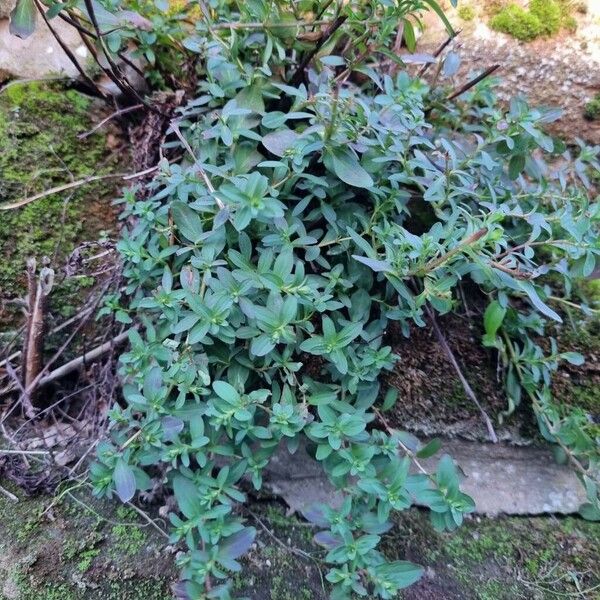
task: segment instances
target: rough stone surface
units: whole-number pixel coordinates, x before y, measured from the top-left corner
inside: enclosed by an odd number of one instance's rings
[[[31,36],[24,40],[9,34],[9,19],[1,19],[0,24],[0,71],[3,75],[3,79],[13,78],[36,79],[58,76],[74,77],[78,74],[76,69],[59,45],[46,25],[39,18],[36,30]],[[56,19],[51,22],[63,40],[71,49],[82,65],[87,63],[88,52],[75,29],[60,19]],[[0,0],[0,16],[5,4]]]
[[[7,18],[9,17],[16,3],[16,0],[0,0],[0,19]]]
[[[452,456],[465,474],[461,488],[475,500],[477,513],[489,516],[504,514],[512,515],[569,514],[577,512],[580,505],[586,501],[584,491],[572,468],[555,464],[551,451],[547,448],[521,447],[464,442],[456,440],[446,440],[441,449]],[[285,449],[281,449],[267,470],[265,481],[267,488],[284,499],[292,511],[300,511],[316,502],[324,502],[334,505],[339,504],[340,497],[324,476],[321,467],[301,448],[291,457]],[[428,471],[434,471],[438,459],[434,458],[421,461]]]
[[[573,470],[567,466],[557,465],[550,450],[546,448],[522,447],[486,444],[474,444],[453,440],[444,443],[443,450],[454,458],[465,474],[461,488],[475,499],[478,513],[493,516],[500,514],[519,515],[527,514],[534,515],[547,513],[566,514],[574,513],[585,500],[585,492]],[[424,462],[427,469],[434,468],[435,458]]]

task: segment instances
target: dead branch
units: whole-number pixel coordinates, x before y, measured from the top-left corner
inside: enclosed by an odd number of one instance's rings
[[[61,331],[80,319],[87,318],[91,314],[91,310],[87,308],[70,318],[65,321],[59,325],[48,331],[48,335],[53,335]],[[18,358],[22,355],[22,351],[17,351],[5,358],[0,363],[0,368],[5,367],[7,363],[12,361]],[[24,338],[27,339],[27,333]]]
[[[481,81],[490,75],[501,66],[497,64],[488,68],[479,75],[469,81],[456,91],[446,98],[447,101],[451,101],[469,90]]]
[[[85,185],[92,182],[110,179],[121,179],[127,181],[150,174],[157,170],[159,166],[155,166],[145,170],[131,174],[124,173],[101,175],[92,176],[73,182],[55,187],[35,195],[10,204],[0,205],[0,210],[10,210],[22,207],[30,203],[54,194]]]
[[[295,86],[299,85],[303,79],[305,70],[321,48],[335,33],[343,24],[347,20],[347,16],[343,15],[337,17],[331,24],[320,39],[316,43],[312,50],[308,53],[297,68],[290,81],[290,85]]]
[[[34,0],[35,4],[45,23],[55,39],[82,77],[86,84],[103,98],[106,99],[106,95],[87,74],[67,44],[62,39],[50,22],[46,15],[45,9],[40,0]]]
[[[456,37],[460,34],[462,30],[457,30],[451,35],[437,48],[433,54],[433,57],[437,58],[443,51],[454,39]],[[429,67],[433,63],[425,63],[418,72],[417,77],[421,78],[425,73]]]
[[[25,362],[28,355],[28,346],[31,333],[32,320],[30,315],[33,315],[35,307],[36,293],[36,277],[37,263],[35,257],[30,257],[26,263],[27,287],[27,317],[22,351],[22,355],[24,358],[23,363]]]
[[[78,357],[66,363],[39,379],[36,386],[42,387],[56,380],[60,379],[73,372],[79,370],[86,365],[96,360],[111,350],[115,346],[125,341],[129,333],[129,329],[114,338]]]
[[[54,271],[46,267],[42,268],[36,281],[36,264],[34,258],[27,261],[28,297],[28,311],[26,332],[22,355],[22,367],[21,371],[23,386],[27,389],[43,368],[43,358],[46,314],[49,295],[52,289],[54,281]],[[26,415],[30,418],[34,417],[36,412],[33,406],[32,394],[23,394],[23,404]]]
[[[10,501],[15,502],[19,502],[19,501],[18,497],[13,494],[9,491],[4,488],[5,487],[0,486],[0,493],[7,497]]]
[[[88,137],[102,127],[108,122],[114,118],[140,109],[144,107],[144,105],[140,103],[135,105],[118,110],[114,112],[110,115],[103,119],[96,125],[88,131],[78,135],[78,139],[84,139]]]

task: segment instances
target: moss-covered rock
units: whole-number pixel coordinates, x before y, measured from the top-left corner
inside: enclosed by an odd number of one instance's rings
[[[91,99],[73,90],[66,90],[56,85],[33,83],[24,84],[12,83],[0,95],[0,204],[10,203],[34,195],[50,188],[89,176],[111,172],[116,167],[106,145],[106,135],[101,131],[80,140],[77,135],[91,128],[97,107]],[[0,212],[0,289],[4,300],[22,296],[25,290],[24,266],[27,258],[34,256],[40,261],[45,256],[49,256],[52,267],[61,268],[66,257],[80,241],[97,239],[101,231],[114,227],[114,213],[109,204],[114,192],[113,184],[97,182],[32,202],[21,208]],[[67,299],[81,283],[69,282],[62,286],[63,299]]]

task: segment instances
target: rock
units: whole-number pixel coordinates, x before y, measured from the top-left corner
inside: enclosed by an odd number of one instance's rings
[[[475,444],[453,440],[444,443],[443,450],[452,456],[460,466],[466,476],[462,483],[462,490],[474,498],[477,513],[492,516],[503,514],[513,515],[564,514],[575,513],[586,500],[585,492],[575,473],[569,466],[557,465],[549,448],[519,447],[497,444]],[[423,462],[428,470],[435,466],[435,458]]]
[[[46,25],[39,18],[36,30],[31,36],[24,40],[9,34],[9,19],[1,19],[0,24],[0,71],[11,78],[41,79],[56,76],[74,77],[78,75],[77,70],[60,46]],[[83,66],[87,63],[88,51],[83,44],[77,31],[59,18],[52,20],[53,25],[62,39],[73,52]],[[5,0],[0,0],[0,16],[7,5]]]
[[[510,515],[570,514],[578,511],[580,505],[586,501],[585,492],[573,470],[567,466],[557,465],[549,448],[520,447],[448,440],[443,443],[443,451],[451,455],[465,474],[461,489],[475,500],[477,513],[489,516]],[[340,504],[341,497],[324,475],[320,465],[306,454],[302,446],[294,455],[290,455],[285,448],[279,450],[266,470],[265,485],[271,492],[282,497],[293,511],[301,512],[311,504],[323,502],[334,506]],[[429,472],[434,472],[439,457],[421,461]]]
[[[10,14],[15,6],[17,0],[0,0],[0,19],[9,18]]]

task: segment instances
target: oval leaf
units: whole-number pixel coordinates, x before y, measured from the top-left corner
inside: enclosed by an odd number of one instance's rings
[[[338,150],[329,152],[329,156],[331,163],[331,168],[337,177],[349,185],[361,188],[369,188],[373,186],[373,180],[367,171],[362,167],[354,154],[348,150]]]
[[[202,222],[198,213],[182,202],[172,202],[172,214],[175,224],[182,235],[190,241],[197,244],[202,238],[203,231]]]
[[[134,473],[130,466],[122,459],[118,459],[113,475],[113,480],[117,494],[122,502],[128,502],[133,498],[136,488],[136,482]]]
[[[267,134],[262,139],[262,143],[267,150],[276,156],[283,157],[287,150],[289,150],[294,144],[299,136],[293,131],[289,129],[282,129],[282,130]]]
[[[37,11],[34,0],[18,0],[16,5],[10,15],[10,22],[9,29],[10,33],[22,39],[26,39],[28,37],[35,31],[36,25]]]

